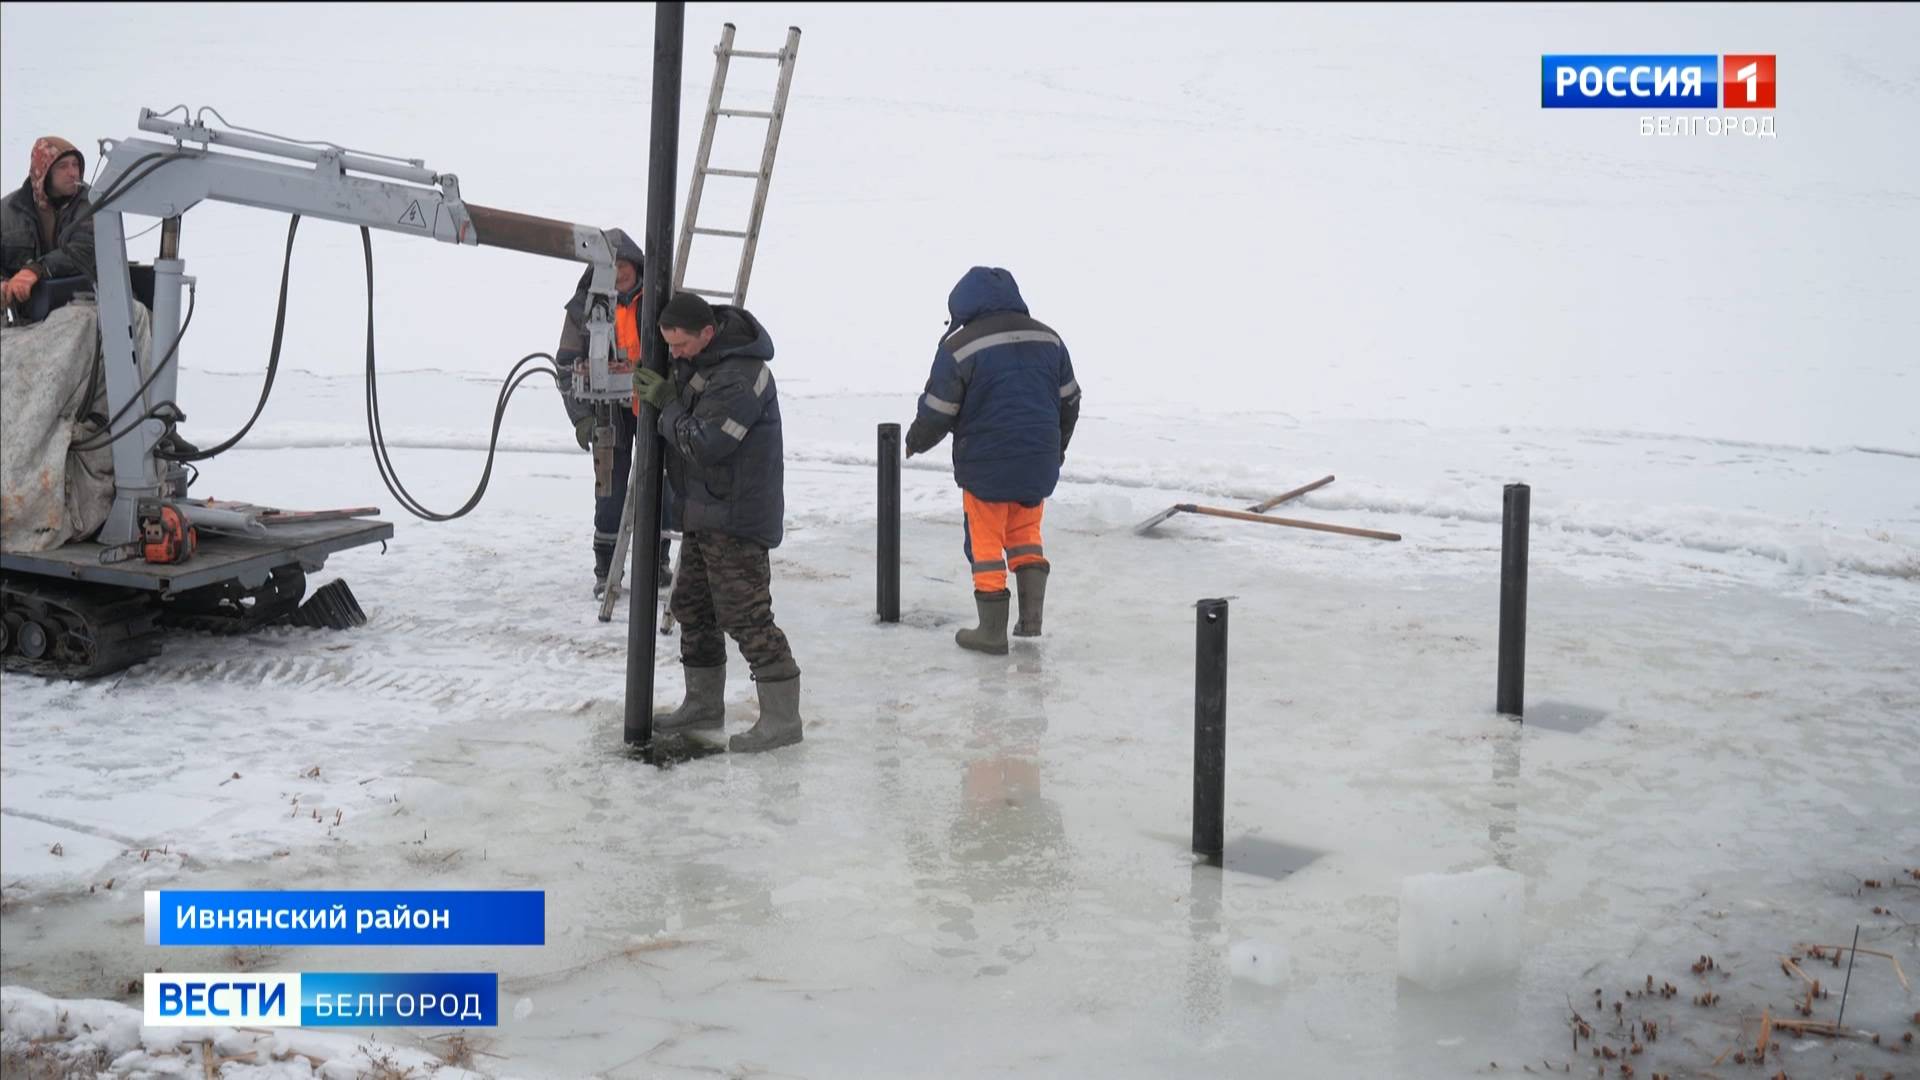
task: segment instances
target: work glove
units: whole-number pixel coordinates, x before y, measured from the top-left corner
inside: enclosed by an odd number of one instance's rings
[[[633,388],[637,397],[651,405],[657,410],[662,410],[678,396],[671,380],[661,373],[642,367],[634,369],[633,378]]]
[[[903,441],[905,449],[905,458],[910,458],[920,453],[925,453],[932,448],[928,445],[920,445],[916,444],[915,431],[916,424],[905,425],[906,436]]]
[[[576,440],[583,451],[591,451],[593,434],[596,422],[592,416],[580,418],[575,425]]]
[[[8,278],[0,289],[4,289],[5,299],[9,304],[24,304],[28,299],[32,289],[39,280],[39,276],[33,269],[23,268]]]

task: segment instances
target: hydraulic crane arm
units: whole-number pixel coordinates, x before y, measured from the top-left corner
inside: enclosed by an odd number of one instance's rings
[[[626,380],[610,377],[616,272],[613,249],[602,229],[465,203],[456,176],[431,170],[422,161],[356,152],[330,144],[304,142],[175,119],[142,109],[139,129],[171,139],[101,140],[101,167],[90,196],[95,207],[97,287],[110,409],[116,413],[134,397],[179,336],[184,263],[177,256],[178,219],[198,203],[211,200],[470,246],[489,246],[589,264],[586,369],[575,376],[569,392],[589,400],[628,400]],[[118,489],[114,510],[101,534],[102,543],[125,543],[134,533],[136,501],[158,497],[167,482],[166,465],[151,452],[165,430],[160,420],[150,420],[112,446]],[[126,245],[126,213],[167,219],[156,264],[150,357],[144,363],[134,346],[133,296]],[[152,381],[138,407],[144,412],[175,398],[178,360]]]

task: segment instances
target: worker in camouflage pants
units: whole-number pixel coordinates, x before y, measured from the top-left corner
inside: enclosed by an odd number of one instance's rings
[[[747,310],[729,305],[712,306],[695,294],[682,292],[663,306],[658,325],[673,362],[667,375],[641,366],[634,373],[635,394],[659,411],[658,425],[683,537],[681,569],[674,582],[671,610],[680,624],[686,695],[679,709],[654,717],[656,734],[724,729],[725,636],[733,637],[748,662],[759,694],[760,716],[752,728],[728,741],[733,752],[764,751],[803,740],[799,705],[799,669],[772,612],[770,552],[783,538],[783,444],[777,390],[768,365],[775,352],[768,333]]]
[[[765,547],[753,541],[711,531],[688,534],[682,549],[681,580],[690,582],[689,587],[674,589],[670,609],[681,628],[682,663],[691,668],[708,668],[726,664],[725,635],[733,636],[757,680],[775,681],[800,674],[785,636],[773,620],[769,553]]]

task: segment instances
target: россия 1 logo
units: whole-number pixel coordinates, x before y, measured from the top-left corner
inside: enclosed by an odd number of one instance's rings
[[[1582,54],[1543,54],[1541,62],[1541,104],[1543,108],[1612,108],[1775,109],[1775,56],[1771,54],[1642,54],[1620,55]]]
[[[1723,96],[1722,107],[1728,109],[1775,109],[1775,56],[1770,54],[1728,54],[1723,57]]]

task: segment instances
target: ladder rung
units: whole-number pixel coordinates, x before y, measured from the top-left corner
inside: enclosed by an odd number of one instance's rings
[[[715,168],[709,168],[704,170],[706,174],[757,180],[761,178],[761,174],[755,171]]]
[[[771,111],[735,109],[723,108],[717,110],[717,114],[723,116],[733,116],[766,119],[772,119],[774,115]]]
[[[724,54],[731,57],[753,59],[769,59],[776,60],[783,59],[783,53],[777,52],[738,50],[727,50]]]
[[[727,237],[745,239],[748,234],[744,231],[699,227],[697,226],[692,229],[693,234]]]
[[[695,288],[686,288],[682,290],[704,296],[723,298],[731,301],[734,294],[731,290],[722,291],[718,290],[711,290]]]

